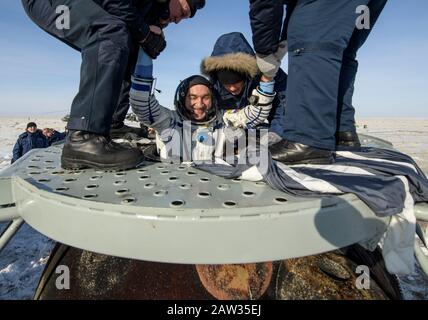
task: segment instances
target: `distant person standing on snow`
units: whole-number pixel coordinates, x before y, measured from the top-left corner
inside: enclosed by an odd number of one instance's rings
[[[33,149],[40,148],[47,148],[49,145],[48,139],[44,136],[42,131],[38,129],[36,123],[32,122],[29,122],[26,127],[26,131],[20,135],[13,149],[13,157],[11,163],[13,163],[16,161],[29,151]]]

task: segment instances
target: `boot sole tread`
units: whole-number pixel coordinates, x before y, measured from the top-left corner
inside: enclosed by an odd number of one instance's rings
[[[68,170],[76,170],[80,169],[91,168],[99,170],[126,170],[131,169],[136,167],[146,159],[142,156],[139,160],[132,163],[126,164],[122,163],[118,164],[106,164],[100,163],[79,159],[67,159],[61,158],[61,168]]]

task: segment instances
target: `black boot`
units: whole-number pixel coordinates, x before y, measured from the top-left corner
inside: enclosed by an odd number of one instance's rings
[[[73,169],[92,168],[104,170],[124,170],[136,167],[140,163],[145,159],[140,149],[125,146],[115,143],[105,136],[93,133],[82,131],[70,131],[67,136],[63,149],[61,160],[62,167],[65,169]]]
[[[120,138],[126,139],[129,134],[134,135],[136,135],[136,138],[148,138],[148,132],[147,128],[130,127],[122,123],[114,125],[111,126],[110,135],[112,139],[122,139]]]
[[[272,159],[289,165],[296,164],[330,164],[334,162],[333,153],[328,150],[320,149],[295,142],[289,141],[284,139],[277,143],[269,147]]]
[[[344,131],[342,132],[338,132],[336,135],[336,141],[337,149],[348,150],[357,150],[361,148],[361,144],[357,133],[352,131]]]

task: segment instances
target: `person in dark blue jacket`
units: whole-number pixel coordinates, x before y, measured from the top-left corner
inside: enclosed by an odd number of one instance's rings
[[[67,127],[69,131],[63,150],[61,159],[62,167],[68,169],[77,169],[87,167],[116,170],[133,168],[144,159],[141,151],[137,148],[129,148],[112,142],[109,135],[113,116],[121,95],[126,97],[130,87],[124,82],[129,79],[134,67],[140,45],[150,57],[155,58],[166,48],[166,42],[161,28],[172,22],[176,23],[195,14],[196,10],[204,5],[204,0],[21,0],[27,15],[42,29],[71,47],[81,52],[82,56],[81,74],[79,91],[73,102]]]
[[[285,139],[269,148],[274,159],[286,163],[329,163],[333,161],[333,150],[343,148],[359,149],[360,143],[356,131],[352,99],[358,64],[356,57],[358,49],[363,45],[388,0],[283,0],[250,0],[250,17],[253,34],[253,41],[259,68],[267,78],[273,78],[276,74],[282,59],[288,50],[289,56],[287,99],[287,107],[285,117]],[[287,14],[283,21],[284,5],[287,5]]]
[[[11,163],[13,163],[16,161],[29,151],[33,149],[40,148],[45,148],[49,147],[49,143],[45,136],[44,136],[42,131],[37,129],[36,123],[32,122],[27,124],[26,131],[19,136],[17,141],[13,149],[13,157]]]
[[[255,53],[243,34],[239,32],[232,32],[219,37],[214,46],[213,51],[210,57],[204,59],[201,64],[201,72],[209,77],[219,95],[218,103],[220,108],[224,110],[233,109],[241,109],[245,107],[249,104],[248,100],[251,96],[252,92],[260,83],[262,75],[257,65]],[[273,103],[272,109],[268,119],[270,135],[269,138],[270,143],[277,142],[282,139],[284,132],[285,95],[287,84],[287,74],[280,68],[275,77],[275,83],[274,90],[277,94]]]

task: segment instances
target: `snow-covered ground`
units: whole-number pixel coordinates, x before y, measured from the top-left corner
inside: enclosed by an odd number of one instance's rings
[[[6,247],[0,256],[0,299],[32,299],[39,280],[50,253],[55,243],[51,240],[33,229],[25,223],[20,230],[10,243]],[[0,232],[5,228],[5,224],[0,227]]]
[[[45,264],[54,244],[55,243],[25,224],[0,255],[0,299],[28,299],[32,298]],[[394,146],[400,150],[413,156],[424,171],[428,174],[428,119],[360,119],[357,123],[361,132],[374,135],[394,143]],[[9,165],[14,144],[19,134],[23,132],[27,122],[34,121],[38,124],[39,128],[50,127],[60,131],[64,130],[64,123],[59,119],[37,118],[28,119],[20,118],[0,118],[0,170]],[[402,277],[400,279],[404,293],[406,299],[423,299],[428,300],[428,277],[422,274],[418,266],[416,273],[410,276]],[[0,224],[0,233],[5,229],[5,224]]]

